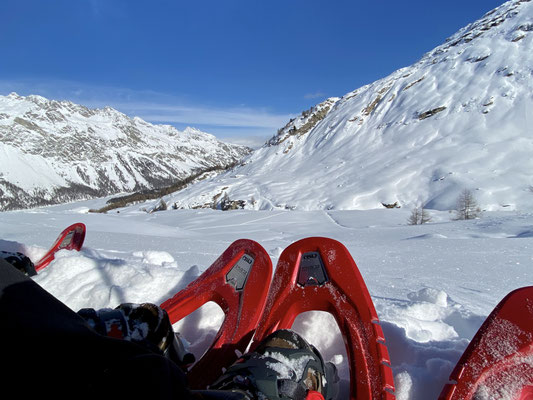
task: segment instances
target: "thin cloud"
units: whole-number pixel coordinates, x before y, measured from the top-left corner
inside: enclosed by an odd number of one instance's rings
[[[315,99],[325,97],[325,94],[322,92],[316,92],[314,93],[310,93],[305,95],[304,98],[307,99]]]
[[[230,136],[253,135],[265,137],[271,136],[294,115],[273,113],[263,108],[257,108],[240,106],[236,107],[221,107],[192,104],[185,99],[152,91],[138,91],[129,89],[109,87],[97,87],[68,81],[42,82],[22,81],[0,81],[0,93],[6,95],[13,90],[21,95],[38,94],[50,99],[61,100],[68,100],[92,108],[101,108],[109,106],[131,117],[137,116],[151,123],[162,123],[182,126],[187,125],[198,128],[217,135]]]
[[[146,107],[142,104],[124,104],[124,108],[128,108],[135,111],[142,118],[150,121],[209,125],[229,127],[249,127],[278,128],[287,123],[291,116],[289,115],[275,115],[262,110],[250,108],[231,108],[227,109],[198,106],[171,106],[154,104]]]

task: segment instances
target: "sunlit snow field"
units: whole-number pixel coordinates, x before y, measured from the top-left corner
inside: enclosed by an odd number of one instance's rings
[[[533,215],[514,212],[485,213],[476,221],[451,221],[453,215],[447,212],[430,212],[434,221],[426,225],[411,226],[406,223],[411,210],[405,209],[358,211],[255,211],[171,210],[149,214],[134,207],[107,214],[88,214],[87,210],[97,205],[99,200],[34,210],[0,213],[0,250],[22,251],[35,260],[42,256],[62,229],[75,222],[84,222],[88,229],[84,248],[80,253],[65,251],[59,253],[56,260],[36,277],[35,281],[76,311],[84,307],[114,307],[123,302],[153,302],[159,304],[184,287],[206,269],[235,239],[246,238],[258,241],[270,254],[274,267],[282,250],[295,241],[310,236],[324,236],[339,240],[349,249],[363,276],[373,299],[387,339],[399,400],[437,398],[454,365],[485,318],[499,301],[511,290],[532,284],[533,278]],[[326,359],[337,362],[341,377],[347,378],[347,366],[342,340],[332,317],[324,313],[309,313],[299,317],[293,328],[318,347]],[[210,343],[223,319],[223,312],[211,302],[193,316],[174,326],[191,344],[191,349],[198,357]],[[342,381],[344,394],[348,389],[347,381]]]

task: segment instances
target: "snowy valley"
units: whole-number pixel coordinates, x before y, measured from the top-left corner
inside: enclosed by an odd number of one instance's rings
[[[338,98],[329,98],[292,120],[252,155],[247,148],[223,144],[211,136],[190,128],[182,132],[167,126],[156,126],[110,109],[92,110],[66,102],[54,102],[34,95],[24,98],[15,94],[0,98],[0,209],[32,208],[0,212],[0,250],[20,251],[37,261],[62,229],[76,221],[87,225],[87,237],[82,252],[64,251],[34,280],[75,311],[85,307],[106,308],[125,302],[163,302],[198,277],[234,241],[243,237],[259,242],[271,257],[274,267],[283,249],[301,238],[317,236],[334,238],[344,244],[354,258],[367,285],[385,334],[395,380],[397,400],[436,400],[457,361],[488,314],[508,292],[533,283],[533,1],[509,1],[451,36],[445,43],[424,55],[418,62]],[[332,316],[316,311],[300,316],[293,327],[339,367],[343,399],[348,397],[346,351]],[[237,163],[231,169],[156,199],[98,214],[88,211],[105,207],[112,194],[166,185],[204,169],[208,170]],[[187,339],[198,358],[208,347],[222,322],[223,312],[212,302],[173,327]],[[482,211],[479,218],[461,221],[454,218],[456,199],[465,188],[472,192]],[[423,205],[431,220],[419,225],[408,224],[414,206]],[[88,140],[90,128],[99,134],[94,142]],[[79,188],[78,194],[63,192],[68,187]],[[55,200],[69,203],[49,206]]]

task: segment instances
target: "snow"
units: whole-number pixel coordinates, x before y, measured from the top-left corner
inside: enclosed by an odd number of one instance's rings
[[[264,355],[265,358],[269,358],[275,360],[275,362],[271,361],[266,363],[267,367],[272,369],[279,374],[279,379],[294,379],[301,380],[308,362],[313,359],[313,357],[306,355],[291,360],[291,359],[278,352],[265,352]]]
[[[368,286],[386,337],[397,388],[397,399],[418,400],[437,397],[460,356],[477,330],[496,304],[510,291],[530,284],[533,265],[533,214],[515,211],[485,212],[480,220],[452,221],[450,213],[430,210],[433,223],[414,226],[407,225],[410,209],[396,209],[325,211],[292,211],[282,210],[262,211],[168,210],[150,214],[141,211],[142,205],[121,209],[119,213],[89,214],[83,211],[95,207],[104,199],[31,210],[0,213],[0,250],[23,251],[35,260],[44,254],[60,231],[74,222],[84,222],[88,230],[84,247],[81,252],[60,251],[55,261],[33,279],[75,311],[85,307],[112,308],[123,302],[151,302],[159,304],[193,281],[236,239],[245,238],[256,240],[267,250],[275,266],[282,250],[295,241],[308,236],[325,236],[341,241],[351,252]],[[343,394],[348,391],[346,354],[339,330],[332,315],[322,312],[308,312],[297,317],[293,328],[320,350],[325,359],[338,365]],[[222,310],[213,303],[209,303],[174,326],[190,344],[190,349],[199,357],[213,340],[224,318]]]
[[[157,251],[153,251],[135,252],[134,251],[133,256],[142,258],[142,262],[144,263],[156,265],[163,265],[166,263],[171,263],[175,264],[175,261],[171,254],[167,252]]]
[[[17,148],[0,142],[0,157],[2,160],[2,168],[0,174],[1,177],[19,186],[22,186],[31,190],[39,189],[39,185],[54,186],[58,186],[66,183],[65,179],[53,171],[53,162],[39,155],[25,154]],[[43,171],[48,171],[44,175]]]

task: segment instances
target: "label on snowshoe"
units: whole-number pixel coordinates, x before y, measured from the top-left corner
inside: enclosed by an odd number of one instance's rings
[[[234,287],[236,291],[240,291],[244,289],[245,284],[250,271],[255,261],[254,257],[248,254],[244,254],[226,275],[226,282]]]
[[[318,286],[322,285],[328,281],[328,279],[324,265],[321,257],[319,252],[308,252],[301,255],[298,279],[298,284],[302,286]]]
[[[68,233],[62,241],[58,248],[59,249],[63,249],[69,246],[72,240],[75,233],[75,231],[73,230],[69,232]]]

